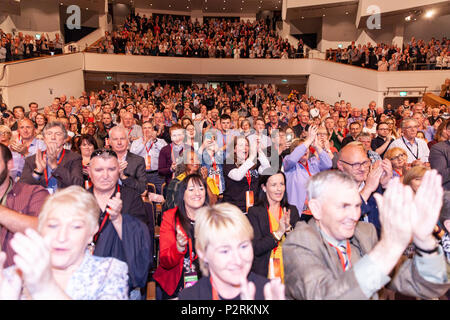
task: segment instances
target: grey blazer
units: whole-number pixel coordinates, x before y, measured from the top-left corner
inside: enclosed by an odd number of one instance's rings
[[[442,185],[445,190],[450,190],[450,141],[449,140],[437,143],[433,145],[430,149],[429,160],[431,168],[436,169],[442,177]]]
[[[360,288],[352,268],[344,272],[335,249],[330,246],[322,236],[314,219],[310,219],[308,223],[302,221],[297,223],[294,230],[287,237],[282,247],[283,253],[286,294],[287,299],[306,300],[338,299],[355,300],[368,299]],[[426,298],[441,297],[450,287],[450,283],[438,284],[431,283],[422,278],[418,272],[413,259],[407,259],[401,266],[396,273],[390,275],[392,281],[386,286],[405,295]],[[350,243],[352,253],[351,260],[352,266],[365,255],[371,251],[378,241],[375,227],[370,223],[358,222],[354,235]],[[370,299],[378,299],[378,294],[374,294]]]

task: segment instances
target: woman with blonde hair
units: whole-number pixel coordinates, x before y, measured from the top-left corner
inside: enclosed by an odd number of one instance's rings
[[[0,299],[75,299],[79,300],[122,299],[128,299],[128,269],[127,264],[114,258],[108,258],[93,256],[88,248],[99,228],[98,223],[100,209],[93,195],[79,186],[72,186],[59,190],[47,199],[39,216],[37,233],[34,229],[26,229],[25,234],[16,233],[11,241],[11,245],[16,254],[14,258],[15,265],[5,270],[0,269],[3,275],[0,279]],[[3,266],[6,257],[3,251],[0,255],[0,266]]]
[[[393,177],[402,177],[405,173],[407,169],[407,154],[405,150],[401,148],[397,147],[394,147],[394,148],[387,150],[384,156],[384,159],[389,159],[392,165],[393,171]]]
[[[406,172],[403,178],[403,184],[406,185],[410,186],[414,192],[415,193],[416,193],[421,184],[423,178],[426,172],[430,170],[431,169],[424,166],[414,166]]]
[[[205,207],[197,210],[195,229],[195,246],[203,276],[195,285],[182,291],[179,296],[180,300],[229,300],[234,299],[261,300],[265,299],[269,300],[284,299],[284,288],[279,279],[269,280],[250,271],[253,263],[253,249],[252,245],[253,229],[247,218],[238,207],[228,203],[223,203],[210,207]]]
[[[4,125],[0,125],[0,143],[1,143],[6,146],[9,147],[9,146],[11,142],[12,133],[11,129],[8,126]]]

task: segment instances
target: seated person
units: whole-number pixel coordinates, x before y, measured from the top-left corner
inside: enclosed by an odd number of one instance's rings
[[[397,179],[391,181],[383,196],[375,194],[382,222],[381,239],[378,241],[374,225],[359,221],[361,202],[357,184],[350,176],[339,171],[325,171],[313,177],[308,185],[309,204],[313,217],[308,223],[298,223],[285,242],[283,249],[285,271],[286,297],[293,299],[378,299],[377,292],[385,285],[405,295],[418,297],[426,299],[438,297],[445,293],[450,287],[442,248],[433,236],[433,231],[437,222],[442,201],[441,177],[432,171],[426,174],[422,185],[415,196],[410,188],[401,184]],[[391,273],[412,239],[417,248],[415,258],[404,261],[400,268]]]
[[[126,264],[114,258],[104,258],[91,255],[87,247],[98,229],[99,208],[94,197],[79,186],[72,186],[58,191],[46,200],[39,217],[38,232],[32,229],[28,229],[23,233],[16,233],[11,241],[11,245],[15,252],[15,265],[5,270],[1,266],[0,271],[4,275],[0,279],[1,294],[0,299],[18,299],[55,300],[71,299],[82,300],[99,300],[128,299],[128,269]],[[6,255],[2,252],[0,256],[0,267],[5,261]]]

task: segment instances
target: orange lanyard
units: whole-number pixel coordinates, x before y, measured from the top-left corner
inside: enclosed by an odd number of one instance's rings
[[[189,253],[190,267],[191,271],[192,269],[192,265],[193,261],[197,259],[197,254],[195,255],[193,259],[192,258],[192,249],[193,247],[191,238],[187,238],[190,240],[188,240],[189,246]]]
[[[219,296],[216,289],[215,288],[212,282],[212,277],[210,277],[210,281],[212,289],[212,300],[220,300]]]
[[[338,255],[340,260],[343,271],[346,271],[345,266],[345,260],[341,251],[336,247],[330,243],[329,244],[329,245],[336,249]],[[347,241],[347,254],[348,258],[349,268],[351,267],[351,249],[350,244],[348,239]]]
[[[46,183],[46,186],[48,186],[49,176],[48,178],[47,169],[47,164],[46,167],[44,169],[44,175]],[[67,150],[63,149],[62,154],[59,160],[57,161],[57,165],[59,165],[62,161],[65,155],[65,151]],[[44,151],[43,156],[44,157],[46,152],[47,151]]]
[[[273,231],[272,224],[270,222],[270,215],[271,215],[268,205],[267,208],[269,222],[270,232],[272,235]],[[279,217],[278,221],[280,221],[283,213],[281,206],[280,205],[279,212]],[[275,254],[278,248],[278,244],[273,250],[274,250],[274,254]]]

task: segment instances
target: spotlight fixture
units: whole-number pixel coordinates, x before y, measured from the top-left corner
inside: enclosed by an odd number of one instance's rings
[[[425,13],[425,18],[430,18],[434,15],[434,11],[432,10],[430,10]]]
[[[411,21],[411,15],[410,15],[406,17],[405,16],[405,21]]]

